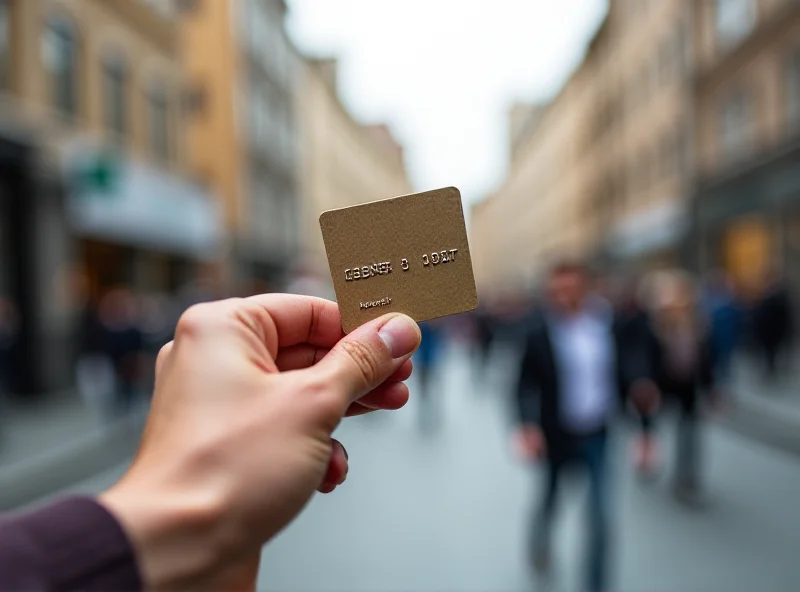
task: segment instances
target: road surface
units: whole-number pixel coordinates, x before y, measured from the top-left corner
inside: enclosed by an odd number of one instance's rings
[[[418,399],[396,414],[360,418],[344,423],[337,435],[349,449],[351,468],[347,484],[331,496],[317,496],[305,513],[264,551],[259,589],[279,591],[418,592],[464,591],[573,590],[580,589],[584,530],[581,522],[585,489],[579,474],[565,491],[555,543],[556,571],[547,581],[534,581],[527,568],[524,545],[530,507],[540,485],[538,471],[514,462],[508,446],[507,406],[503,399],[512,358],[501,355],[477,389],[464,351],[450,350],[438,376],[435,400],[442,414],[437,429],[420,430]],[[615,460],[615,590],[781,591],[800,590],[800,460],[711,425],[706,431],[706,472],[709,502],[705,509],[690,511],[676,504],[669,493],[668,473],[655,483],[642,484],[632,476],[627,463],[629,441],[619,432],[613,447]],[[115,480],[125,468],[121,466],[78,485],[74,490],[97,492]],[[662,426],[665,457],[671,450],[671,425]]]

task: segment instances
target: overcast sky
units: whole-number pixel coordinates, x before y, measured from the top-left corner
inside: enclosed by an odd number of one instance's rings
[[[334,55],[340,58],[339,86],[344,104],[363,122],[386,121],[406,149],[406,160],[415,191],[450,185],[458,186],[467,200],[481,199],[501,181],[506,165],[506,110],[513,100],[544,100],[554,94],[585,51],[585,46],[605,11],[606,0],[290,0],[289,32],[302,51],[315,56]]]

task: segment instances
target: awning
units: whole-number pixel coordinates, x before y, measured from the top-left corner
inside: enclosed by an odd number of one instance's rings
[[[615,226],[607,240],[608,248],[612,255],[622,258],[632,258],[639,257],[673,247],[679,244],[689,228],[689,216],[686,208],[682,200],[674,199],[662,203],[636,215],[622,221]]]
[[[225,232],[219,202],[212,194],[176,175],[145,164],[117,158],[107,152],[88,150],[65,159],[65,169],[68,179],[67,211],[70,223],[75,232],[83,236],[200,259],[215,258],[224,246]]]

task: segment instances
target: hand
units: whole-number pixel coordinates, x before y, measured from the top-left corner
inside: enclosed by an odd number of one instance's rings
[[[630,388],[629,395],[630,400],[637,412],[643,415],[653,415],[659,410],[661,402],[661,397],[659,388],[652,380],[646,379],[639,379],[634,382]]]
[[[134,545],[147,589],[252,589],[257,574],[260,549],[300,512],[316,490],[329,493],[345,480],[348,468],[347,453],[331,435],[344,416],[402,407],[408,401],[408,388],[401,382],[411,376],[410,356],[420,343],[420,332],[414,321],[403,315],[387,315],[343,336],[336,304],[315,298],[274,294],[196,305],[179,319],[174,341],[163,348],[157,361],[155,394],[140,448],[129,473],[100,500],[120,521]]]
[[[715,414],[725,414],[730,408],[730,399],[727,394],[722,389],[714,388],[709,392],[708,399],[711,412]]]
[[[524,460],[529,461],[541,460],[544,456],[546,452],[546,444],[541,429],[537,426],[531,425],[527,425],[517,430],[515,437],[515,446],[517,455]]]

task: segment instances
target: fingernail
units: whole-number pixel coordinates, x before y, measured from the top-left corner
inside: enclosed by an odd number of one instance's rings
[[[341,446],[346,459],[347,460],[349,461],[349,457],[348,453],[346,449],[342,444]]]
[[[394,360],[405,356],[411,353],[418,347],[420,339],[419,329],[416,324],[410,317],[401,314],[392,318],[381,327],[378,334],[391,353]]]

